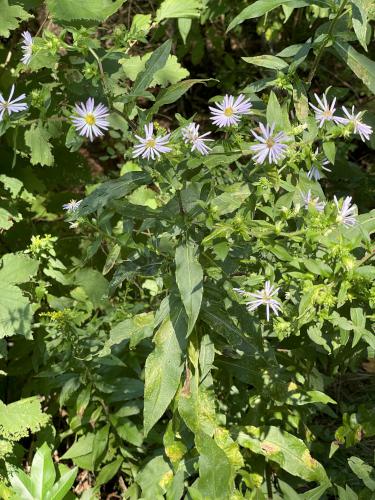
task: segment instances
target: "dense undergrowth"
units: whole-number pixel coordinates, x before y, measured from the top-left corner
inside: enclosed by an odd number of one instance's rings
[[[238,0],[114,0],[0,0],[0,498],[54,500],[68,498],[181,499],[372,499],[375,493],[374,450],[375,437],[374,234],[375,64],[374,32],[375,5],[367,0]]]

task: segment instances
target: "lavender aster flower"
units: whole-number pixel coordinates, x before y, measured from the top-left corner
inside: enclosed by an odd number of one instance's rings
[[[209,132],[199,135],[199,129],[200,125],[193,122],[181,130],[182,135],[186,144],[190,143],[192,146],[190,151],[198,150],[202,155],[206,155],[212,150],[204,143],[208,141],[213,141],[213,139],[205,138],[211,133]]]
[[[261,133],[260,135],[253,131],[251,132],[260,143],[250,147],[251,150],[256,152],[254,159],[255,162],[261,164],[268,158],[269,163],[276,163],[283,158],[288,147],[284,142],[290,139],[284,132],[279,132],[274,135],[275,124],[265,126],[261,123],[259,123]]]
[[[347,118],[343,117],[338,118],[339,123],[341,123],[345,125],[350,124],[354,127],[354,133],[358,133],[360,136],[362,141],[365,142],[365,140],[370,140],[370,136],[373,131],[372,127],[368,125],[363,123],[361,119],[364,113],[365,112],[359,112],[356,114],[354,110],[354,106],[352,106],[351,113],[344,105],[342,108]]]
[[[337,208],[337,212],[336,222],[343,224],[348,227],[354,226],[356,223],[357,209],[356,205],[351,205],[352,197],[348,196],[343,201],[341,208],[339,202],[334,195],[334,202]]]
[[[32,55],[33,39],[29,31],[24,31],[22,34],[23,42],[22,46],[21,46],[23,54],[21,61],[23,64],[28,65],[31,59]]]
[[[107,107],[100,103],[95,108],[95,103],[93,98],[88,98],[85,105],[83,102],[75,105],[75,111],[80,116],[71,116],[72,121],[79,135],[87,137],[92,141],[97,137],[104,135],[102,130],[106,130],[110,127],[107,118],[109,115],[109,111]]]
[[[25,93],[16,98],[12,100],[13,94],[16,86],[12,85],[11,90],[9,97],[7,101],[4,98],[2,94],[0,94],[0,121],[2,121],[5,112],[7,111],[9,116],[13,113],[21,112],[28,109],[28,105],[24,102],[19,102],[26,98]]]
[[[209,107],[212,116],[210,118],[214,124],[221,128],[238,124],[240,120],[240,116],[243,114],[247,114],[252,106],[252,105],[249,99],[245,99],[244,95],[240,94],[235,101],[234,96],[230,95],[225,95],[224,99],[222,103],[215,103],[216,107]]]
[[[318,212],[323,212],[325,207],[325,202],[320,202],[319,197],[313,198],[312,194],[310,189],[307,194],[301,193],[302,198],[304,203],[304,206],[307,210],[310,206],[311,207],[315,208]]]
[[[233,290],[242,295],[246,297],[254,297],[246,303],[247,309],[249,312],[254,310],[258,308],[259,306],[264,305],[266,306],[266,311],[267,321],[269,321],[270,313],[270,308],[277,315],[281,309],[281,305],[279,301],[275,298],[273,298],[279,290],[279,288],[274,288],[274,286],[270,284],[270,281],[266,281],[263,289],[258,291],[254,293],[247,292],[241,289],[235,288]]]
[[[331,172],[331,169],[330,169],[325,166],[330,163],[328,159],[326,157],[319,161],[317,158],[319,154],[319,152],[318,147],[315,151],[315,156],[314,161],[317,163],[313,163],[312,167],[310,169],[307,174],[307,176],[310,180],[315,179],[313,180],[318,181],[322,178],[322,174],[321,170],[328,171],[326,172]]]
[[[79,207],[82,202],[82,200],[77,201],[73,199],[68,203],[63,205],[63,209],[67,211],[67,213],[72,213],[78,210]]]
[[[315,97],[320,107],[318,107],[310,103],[311,108],[315,111],[315,118],[319,123],[320,129],[326,121],[334,121],[335,123],[339,123],[337,116],[334,116],[334,112],[336,111],[335,105],[336,101],[336,96],[333,100],[331,104],[328,103],[326,94],[324,93],[321,100],[318,95],[314,94]]]
[[[133,159],[141,155],[141,157],[154,160],[156,157],[160,158],[160,153],[166,153],[171,151],[171,148],[167,146],[171,134],[169,133],[162,137],[154,137],[153,133],[154,127],[152,122],[144,126],[145,134],[145,139],[135,134],[135,137],[141,142],[135,146],[133,152]]]

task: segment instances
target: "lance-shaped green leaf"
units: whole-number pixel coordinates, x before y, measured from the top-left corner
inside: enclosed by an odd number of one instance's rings
[[[140,186],[151,182],[150,176],[144,172],[128,172],[120,178],[103,183],[99,188],[94,191],[86,198],[82,202],[77,211],[78,215],[87,215],[106,206],[111,200],[118,199],[130,193]]]
[[[145,69],[138,75],[135,81],[134,85],[132,89],[132,94],[140,93],[145,90],[149,87],[153,79],[155,73],[159,70],[164,67],[168,59],[170,53],[172,41],[168,40],[156,49],[148,60],[145,65]]]
[[[245,57],[241,58],[246,62],[258,66],[276,70],[282,70],[288,68],[288,64],[282,59],[278,57],[271,55],[261,55],[263,56]]]
[[[375,94],[375,62],[371,60],[364,55],[356,51],[352,46],[347,43],[340,40],[334,43],[334,48],[338,54],[347,64],[356,76],[360,78],[369,89]]]
[[[158,96],[156,101],[149,111],[149,116],[151,116],[158,111],[160,107],[165,105],[170,104],[176,101],[190,89],[194,84],[199,83],[203,83],[213,79],[189,79],[176,83],[161,91]]]
[[[203,291],[203,270],[198,260],[196,245],[189,241],[177,247],[175,255],[176,271],[176,280],[189,321],[188,326],[188,336],[192,330],[198,317],[202,301]]]
[[[229,25],[227,31],[229,31],[246,20],[256,18],[262,16],[268,12],[276,8],[294,1],[295,0],[258,0],[249,6],[244,9],[240,14],[235,17]]]
[[[51,455],[51,451],[45,442],[37,451],[34,456],[31,469],[31,478],[34,488],[34,493],[38,499],[42,499],[46,498],[55,481],[56,473]]]
[[[302,440],[291,434],[277,427],[272,426],[259,428],[249,426],[239,433],[238,440],[239,444],[244,447],[249,449],[255,453],[263,455],[269,460],[276,462],[286,471],[307,481],[311,481],[324,482],[328,480],[326,473],[322,465],[310,455],[310,452]]]
[[[164,413],[175,395],[179,385],[181,376],[183,369],[183,358],[186,347],[187,319],[183,304],[176,295],[172,295],[169,302],[170,315],[162,324],[154,336],[155,350],[147,357],[145,368],[144,413],[144,433],[147,434]]]

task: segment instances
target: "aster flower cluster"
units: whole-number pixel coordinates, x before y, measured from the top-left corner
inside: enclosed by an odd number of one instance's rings
[[[318,107],[310,103],[311,108],[315,111],[315,118],[319,124],[320,129],[327,122],[334,122],[335,124],[352,125],[354,133],[359,134],[362,141],[369,140],[372,133],[373,132],[372,127],[362,122],[362,119],[364,112],[355,112],[354,106],[352,106],[351,113],[345,106],[341,107],[345,115],[344,117],[335,116],[336,108],[336,97],[329,104],[326,93],[324,93],[322,99],[316,94],[314,94]]]

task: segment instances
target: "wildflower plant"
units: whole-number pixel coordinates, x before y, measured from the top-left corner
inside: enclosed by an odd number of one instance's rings
[[[212,2],[162,0],[153,14],[136,13],[123,25],[122,1],[91,1],[89,7],[47,0],[47,18],[33,37],[22,25],[12,56],[18,59],[10,71],[6,58],[0,83],[0,141],[9,170],[0,176],[0,230],[5,244],[0,263],[0,358],[2,374],[20,382],[1,397],[22,401],[23,395],[41,396],[44,412],[54,417],[43,434],[29,478],[22,470],[23,456],[10,457],[14,442],[0,456],[0,492],[10,498],[25,486],[31,496],[42,483],[52,497],[59,483],[69,490],[79,467],[88,476],[89,495],[109,495],[107,488],[115,483],[116,494],[131,498],[210,499],[335,496],[352,498],[346,478],[362,498],[370,498],[373,488],[366,450],[374,433],[373,409],[341,399],[342,381],[374,358],[374,210],[340,178],[341,170],[355,171],[357,147],[367,148],[373,139],[371,115],[344,90],[315,84],[316,71],[328,43],[348,64],[365,65],[365,85],[375,86],[364,55],[358,59],[342,33],[352,27],[364,46],[368,12],[356,2],[334,2],[326,7],[298,2],[279,11],[283,21],[297,9],[310,22],[318,14],[327,20],[315,37],[281,51],[278,55],[244,57],[241,63],[252,69],[245,83],[219,86],[213,77],[191,79],[174,44],[191,36],[199,40],[200,21],[218,15]],[[273,28],[263,35],[268,41],[279,24],[274,12],[282,3],[255,1],[236,17],[229,2],[224,2],[232,18],[228,31],[269,12]],[[5,36],[34,12],[6,0],[0,0],[6,21],[0,17],[0,36]],[[38,461],[46,461],[54,480],[34,482]],[[170,27],[176,18],[179,41],[169,39]],[[51,449],[58,449],[59,472],[51,463]],[[254,66],[270,73],[258,80]],[[361,493],[351,471],[363,481]],[[0,414],[0,435],[7,419]],[[115,27],[105,25],[113,14]],[[363,171],[357,177],[368,183]]]

